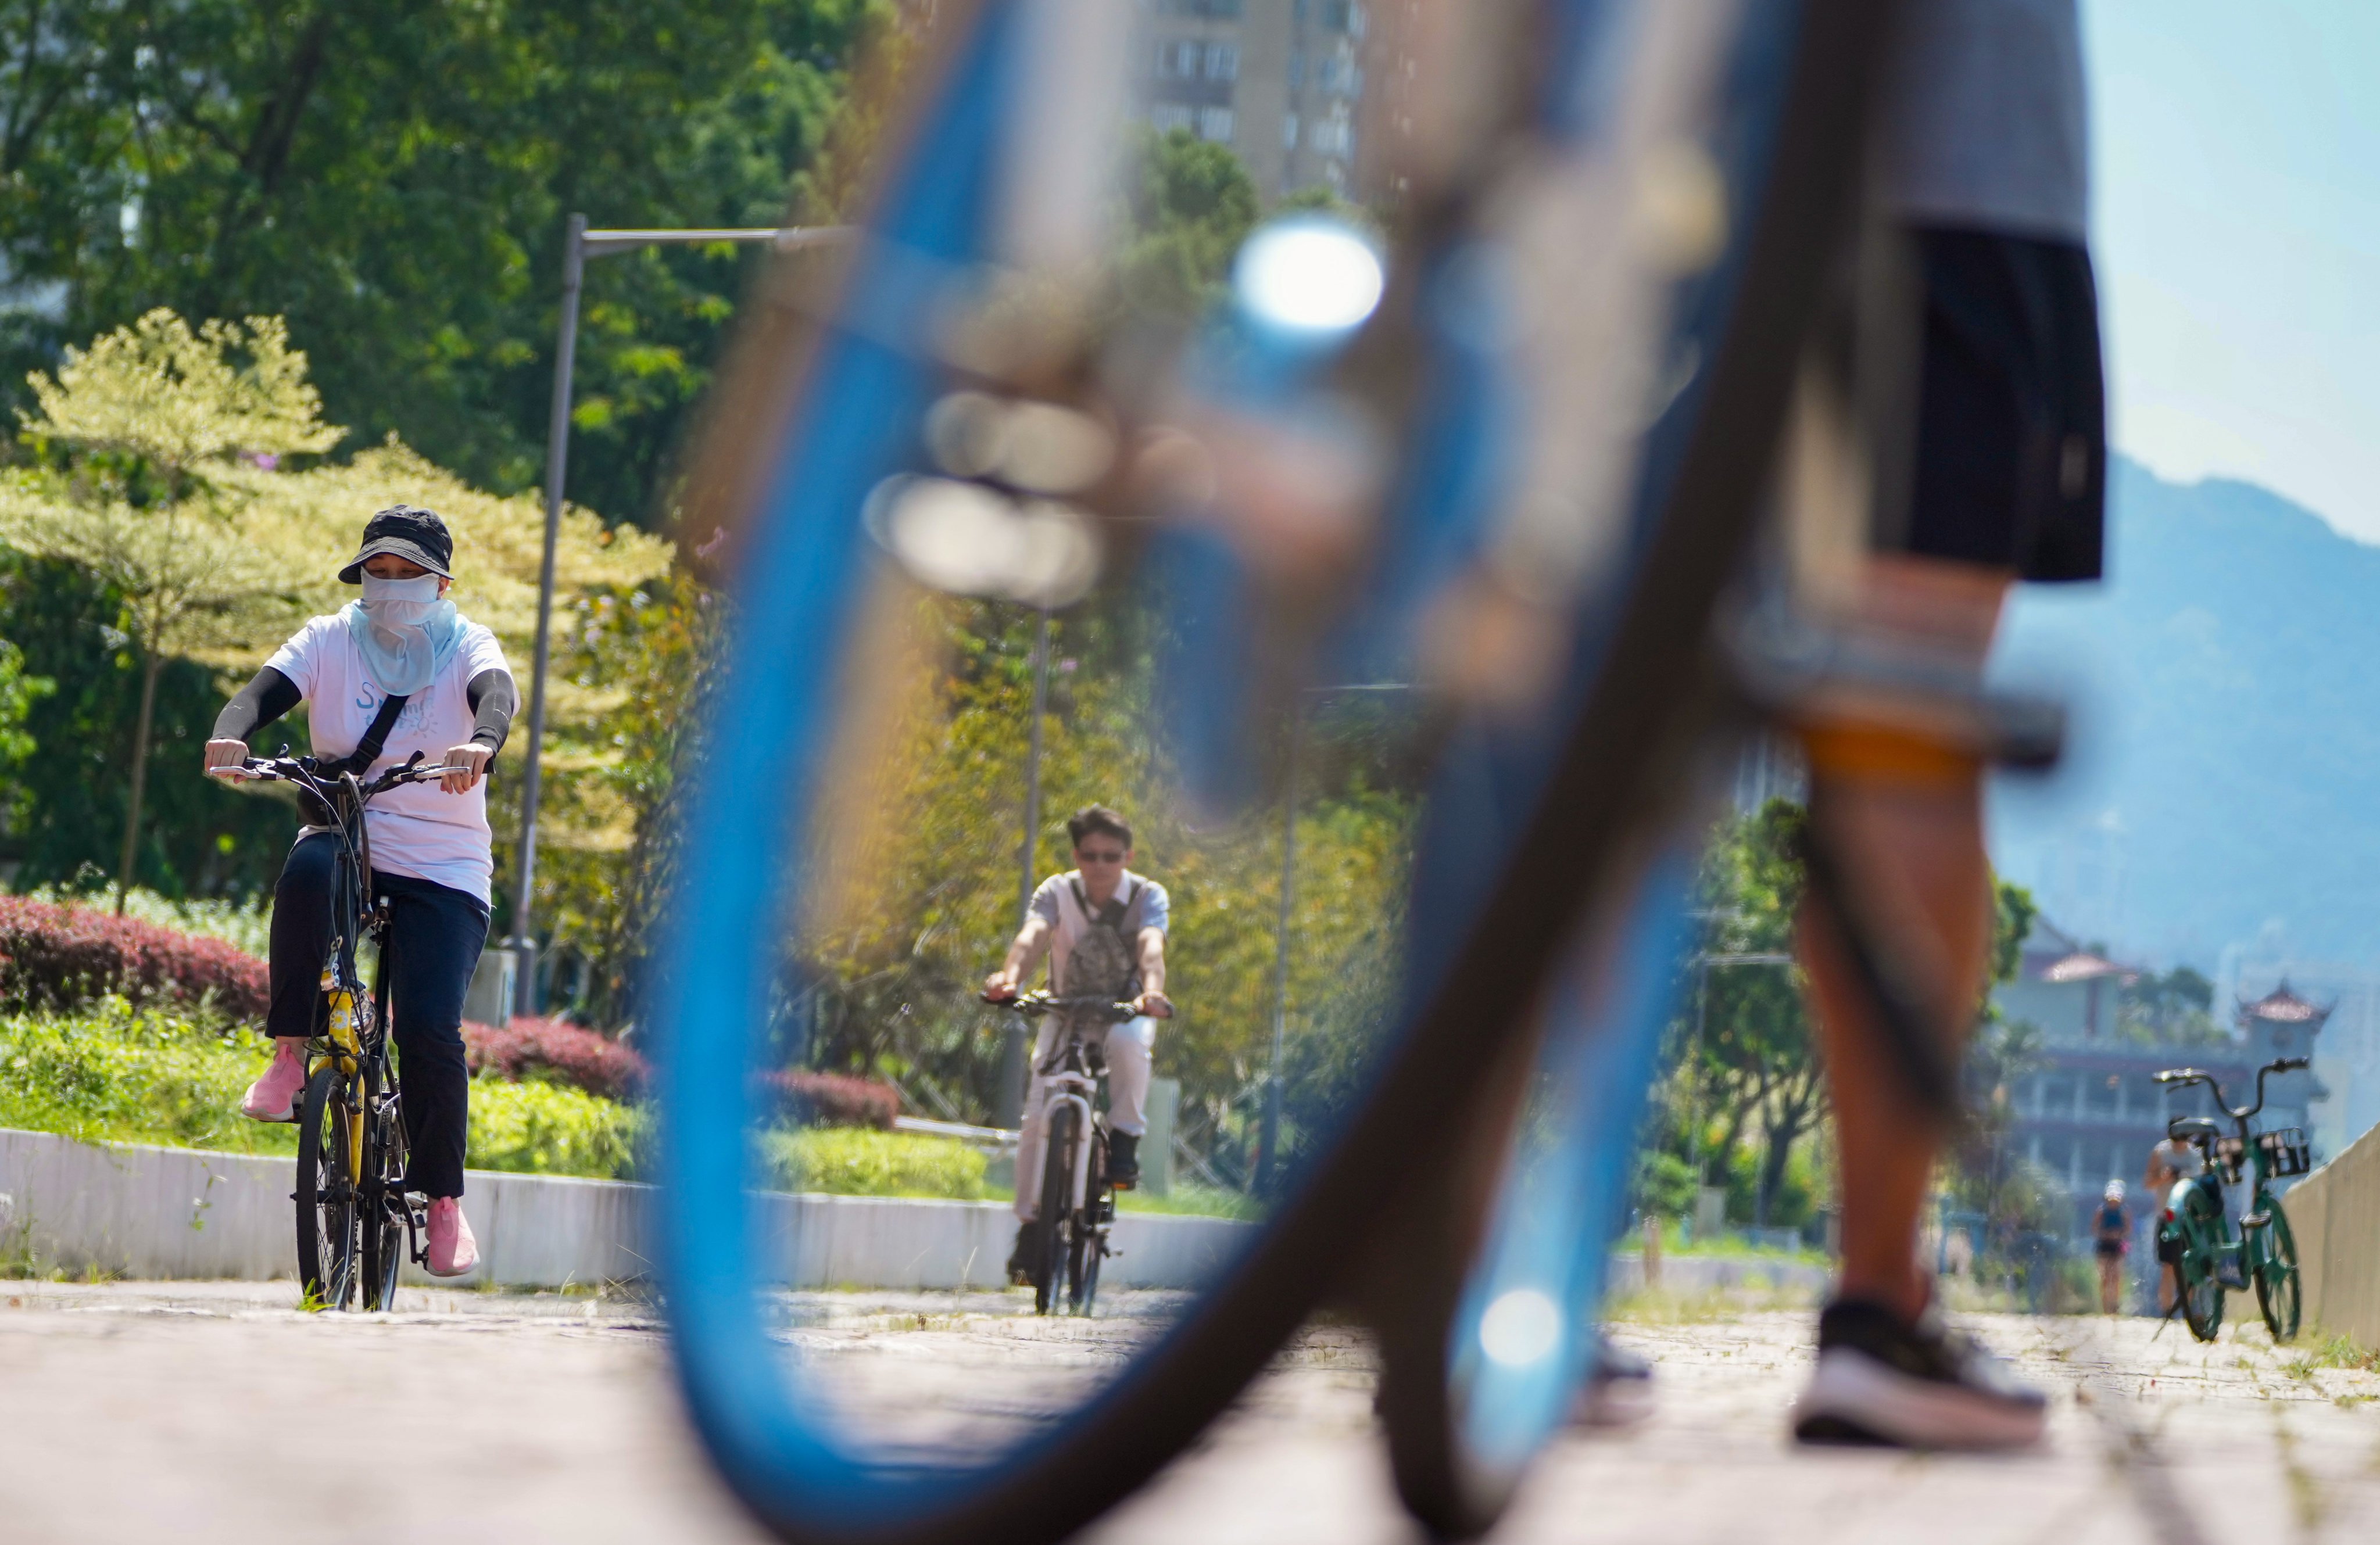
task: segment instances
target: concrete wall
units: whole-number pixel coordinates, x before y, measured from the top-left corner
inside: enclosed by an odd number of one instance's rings
[[[292,1161],[140,1145],[91,1145],[48,1134],[0,1129],[0,1257],[79,1272],[92,1267],[129,1277],[267,1279],[295,1273]],[[756,1196],[778,1282],[785,1285],[949,1288],[1000,1285],[1015,1224],[1007,1203],[772,1194]],[[540,1285],[632,1279],[650,1273],[643,1223],[651,1188],[615,1182],[470,1171],[465,1206],[482,1250],[481,1269],[465,1281]],[[1118,1286],[1191,1286],[1219,1267],[1248,1236],[1248,1225],[1219,1219],[1128,1214],[1119,1220],[1102,1282]]]
[[[2366,1347],[2380,1348],[2380,1129],[2367,1133],[2287,1193],[2283,1204],[2300,1250],[2305,1326],[2329,1334],[2349,1335]]]

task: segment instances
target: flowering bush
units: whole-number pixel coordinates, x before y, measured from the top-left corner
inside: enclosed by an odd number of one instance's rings
[[[773,1070],[761,1076],[767,1097],[774,1103],[777,1118],[797,1126],[874,1128],[890,1131],[900,1112],[900,1093],[892,1085],[846,1075],[806,1070]]]
[[[640,1096],[650,1072],[644,1059],[633,1050],[591,1031],[558,1020],[516,1018],[502,1029],[467,1020],[463,1026],[467,1056],[471,1070],[509,1081],[538,1081],[565,1085],[615,1101],[629,1102]]]
[[[58,904],[22,897],[0,896],[0,1009],[64,1011],[114,994],[135,1003],[174,998],[193,1004],[210,998],[220,1011],[239,1021],[261,1022],[270,997],[266,963],[222,939],[200,937],[98,908]]]

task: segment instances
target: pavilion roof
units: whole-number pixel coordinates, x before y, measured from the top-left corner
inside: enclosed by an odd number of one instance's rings
[[[2335,1006],[2324,1007],[2318,1006],[2294,994],[2285,980],[2271,993],[2255,1002],[2241,1001],[2239,1011],[2241,1019],[2257,1019],[2274,1022],[2293,1023],[2320,1022],[2326,1020]]]
[[[2083,982],[2113,976],[2128,984],[2137,979],[2138,972],[2088,951],[2077,949],[2055,960],[2041,970],[2039,980],[2055,984]]]

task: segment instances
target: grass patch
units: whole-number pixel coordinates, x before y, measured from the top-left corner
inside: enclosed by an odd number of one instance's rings
[[[27,1014],[0,1017],[0,1126],[58,1133],[82,1141],[142,1141],[246,1153],[295,1154],[296,1127],[251,1122],[238,1115],[237,1102],[270,1054],[264,1038],[250,1031],[175,1007],[135,1007],[113,996],[70,1015]]]
[[[1833,1260],[1824,1250],[1804,1246],[1784,1250],[1755,1245],[1740,1234],[1723,1232],[1716,1238],[1690,1239],[1682,1219],[1666,1219],[1662,1230],[1663,1258],[1684,1257],[1755,1260],[1768,1261],[1792,1261],[1829,1267]],[[1632,1232],[1623,1238],[1628,1253],[1635,1253],[1641,1247],[1641,1235]]]
[[[1263,1204],[1235,1190],[1177,1181],[1168,1196],[1160,1197],[1138,1189],[1118,1193],[1118,1205],[1121,1212],[1167,1215],[1216,1217],[1245,1221],[1257,1221],[1265,1215]]]
[[[814,1128],[770,1132],[762,1141],[772,1184],[783,1191],[979,1201],[988,1195],[985,1155],[957,1140],[926,1134],[851,1128]]]
[[[0,1126],[55,1133],[79,1141],[157,1143],[248,1154],[295,1155],[297,1127],[251,1121],[239,1115],[237,1102],[272,1053],[266,1038],[248,1029],[171,1006],[135,1006],[109,997],[77,1014],[0,1016]],[[613,1177],[632,1174],[641,1116],[632,1107],[549,1084],[473,1082],[467,1164],[479,1169]]]

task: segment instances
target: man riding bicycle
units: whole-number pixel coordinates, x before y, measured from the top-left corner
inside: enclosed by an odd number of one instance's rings
[[[1021,1228],[1007,1268],[1013,1282],[1029,1279],[1025,1249],[1038,1208],[1049,1085],[1039,1069],[1072,1034],[1104,1045],[1109,1072],[1110,1175],[1121,1186],[1138,1179],[1137,1142],[1146,1129],[1145,1107],[1152,1069],[1154,1019],[1172,1016],[1165,990],[1164,944],[1171,907],[1164,887],[1129,871],[1134,834],[1122,815],[1097,803],[1077,811],[1067,823],[1077,868],[1045,879],[1031,898],[1023,927],[1011,944],[1002,967],[986,978],[983,996],[994,1001],[1009,1001],[1046,951],[1050,960],[1050,991],[1058,996],[1129,1001],[1136,1017],[1121,1025],[1082,1020],[1081,1010],[1052,1013],[1043,1021],[1035,1047],[1016,1163],[1015,1210]]]
[[[487,934],[492,861],[482,775],[505,739],[517,694],[500,646],[490,629],[464,619],[444,597],[451,583],[452,537],[436,513],[399,504],[370,517],[358,556],[338,572],[341,583],[362,585],[361,600],[305,623],[224,708],[204,752],[209,775],[241,779],[254,732],[306,702],[315,755],[329,762],[375,749],[355,771],[364,781],[415,754],[457,769],[437,781],[393,788],[367,807],[373,899],[388,906],[387,966],[410,1163],[405,1188],[428,1196],[428,1270],[435,1276],[463,1275],[478,1262],[477,1244],[462,1208],[469,1076],[460,1028],[463,1001]],[[270,1067],[246,1092],[241,1113],[259,1121],[292,1121],[307,1075],[305,1044],[313,1033],[330,935],[336,833],[309,823],[289,851],[274,890],[267,1030],[276,1044]]]

